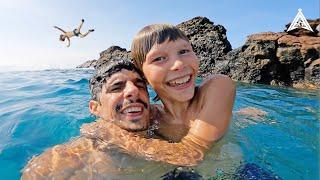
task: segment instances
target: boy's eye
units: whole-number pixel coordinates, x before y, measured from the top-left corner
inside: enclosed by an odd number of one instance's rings
[[[165,60],[165,57],[160,57],[162,56],[158,57],[152,60],[152,62],[157,62]]]
[[[180,50],[179,53],[180,54],[184,54],[190,52],[190,50],[186,49],[182,49],[184,50]]]

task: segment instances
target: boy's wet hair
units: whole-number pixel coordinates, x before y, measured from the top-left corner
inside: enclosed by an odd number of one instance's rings
[[[144,78],[143,73],[138,69],[137,69],[131,61],[127,59],[111,59],[104,63],[104,64],[101,68],[97,69],[95,74],[94,75],[89,81],[89,87],[91,95],[91,99],[97,101],[99,101],[99,95],[102,91],[102,87],[105,83],[108,78],[109,78],[114,74],[124,69],[135,72],[146,82]]]
[[[133,61],[136,67],[142,71],[142,65],[145,61],[147,53],[151,50],[152,46],[156,44],[160,44],[166,41],[166,40],[173,41],[177,40],[178,39],[183,39],[189,42],[189,41],[186,35],[178,28],[172,25],[166,24],[152,24],[154,25],[149,25],[140,30],[133,40],[131,48],[131,55],[133,59]]]

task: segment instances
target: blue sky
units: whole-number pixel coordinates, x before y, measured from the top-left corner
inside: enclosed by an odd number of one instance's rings
[[[112,45],[117,45],[129,49],[133,37],[145,25],[157,23],[164,23],[177,24],[197,16],[205,16],[215,23],[223,25],[227,30],[227,36],[233,48],[241,46],[246,41],[246,36],[254,33],[270,31],[279,32],[284,30],[284,25],[292,21],[297,13],[297,9],[301,8],[306,19],[314,19],[320,17],[320,7],[319,0],[237,0],[220,1],[214,0],[201,0],[195,1],[187,0],[131,1],[115,0],[105,1],[71,0],[65,1],[59,0],[53,1],[29,0],[0,0],[0,20],[1,24],[0,43],[0,67],[19,66],[23,69],[66,68],[71,68],[88,60],[99,58],[99,53]],[[66,48],[64,44],[58,40],[59,32],[51,26],[55,25],[71,31],[79,24],[82,18],[86,19],[82,31],[92,28],[97,30],[83,39],[71,38],[71,47]]]

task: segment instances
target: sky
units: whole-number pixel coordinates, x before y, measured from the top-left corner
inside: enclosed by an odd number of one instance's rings
[[[140,29],[149,24],[161,23],[178,24],[198,16],[208,17],[215,24],[223,25],[227,30],[227,37],[234,49],[244,44],[248,35],[255,33],[271,31],[280,32],[285,29],[285,25],[293,20],[300,7],[307,19],[320,18],[320,0],[228,0],[224,1],[212,0],[160,0],[156,1],[138,0],[134,1],[130,0],[76,0],[57,0],[53,1],[33,0],[0,0],[0,71],[13,69],[29,70],[59,68],[73,68],[86,61],[99,58],[99,53],[114,44],[129,50],[133,37]],[[52,27],[58,26],[68,31],[76,28],[82,19],[85,19],[82,31],[94,28],[94,32],[82,39],[75,37],[71,38],[71,47],[66,47],[66,43],[58,40],[60,32]]]

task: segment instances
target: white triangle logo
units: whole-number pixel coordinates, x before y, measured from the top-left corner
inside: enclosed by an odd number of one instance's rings
[[[290,26],[287,31],[288,32],[297,28],[303,28],[305,29],[313,32],[313,31],[303,14],[302,11],[302,9],[298,9],[298,12],[296,16],[292,22]]]

